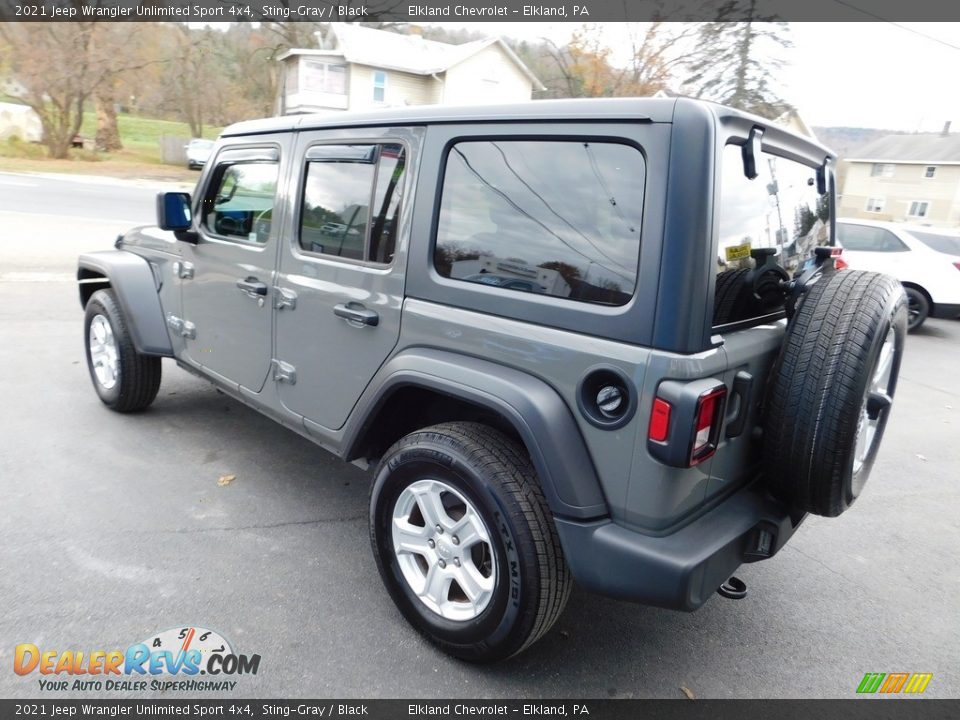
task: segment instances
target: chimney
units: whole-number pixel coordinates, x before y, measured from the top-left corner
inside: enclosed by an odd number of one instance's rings
[[[946,138],[950,133],[951,121],[947,120],[944,124],[943,131],[942,129],[941,136]]]

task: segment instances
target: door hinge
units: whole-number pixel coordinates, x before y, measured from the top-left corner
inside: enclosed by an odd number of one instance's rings
[[[273,377],[276,382],[286,382],[292,385],[296,384],[296,370],[293,365],[277,359],[272,359],[271,362],[273,369]]]
[[[194,266],[192,263],[185,261],[178,261],[173,264],[173,270],[180,279],[192,279],[194,276]]]
[[[291,289],[274,286],[274,308],[280,310],[286,307],[290,308],[292,310],[296,308],[297,297],[297,293]]]
[[[175,334],[187,339],[196,339],[196,328],[195,324],[191,322],[170,314],[166,321],[168,326]]]

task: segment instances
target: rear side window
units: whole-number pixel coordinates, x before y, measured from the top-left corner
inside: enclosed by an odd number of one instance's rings
[[[446,160],[434,258],[435,270],[443,276],[508,292],[525,292],[609,305],[625,305],[636,287],[645,176],[643,153],[633,146],[611,142],[532,140],[490,140],[459,142],[450,148]]]
[[[879,227],[842,223],[838,223],[837,232],[839,243],[843,248],[854,251],[887,252],[904,252],[910,250],[896,235],[885,229]]]
[[[911,235],[933,250],[950,255],[960,256],[960,236],[938,235],[940,234],[910,231]]]
[[[744,292],[749,272],[757,264],[751,257],[751,250],[770,248],[774,250],[773,260],[791,275],[798,270],[816,247],[831,244],[830,232],[831,206],[829,195],[817,193],[817,169],[764,151],[756,161],[758,176],[752,180],[745,176],[741,146],[731,144],[724,147],[719,208],[719,247],[716,265],[715,300],[713,322],[714,326],[760,318],[782,310],[782,295],[770,292],[759,302],[752,292]]]
[[[378,145],[328,145],[311,148],[308,152],[303,191],[299,242],[301,249],[307,252],[385,264],[392,262],[397,242],[397,225],[402,197],[406,153],[401,144]]]

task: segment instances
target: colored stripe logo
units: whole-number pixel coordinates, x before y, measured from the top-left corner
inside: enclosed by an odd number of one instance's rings
[[[877,693],[888,694],[906,693],[913,694],[923,693],[933,676],[933,673],[901,673],[866,673],[855,691],[859,694],[873,694]]]

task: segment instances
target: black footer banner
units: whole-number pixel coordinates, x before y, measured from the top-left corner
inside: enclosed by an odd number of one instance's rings
[[[917,718],[934,720],[960,717],[960,700],[878,699],[829,700],[584,700],[566,701],[494,700],[167,700],[0,700],[0,719],[95,718],[288,718],[371,718],[375,720],[511,718],[588,718],[592,720],[641,720],[647,718],[671,720],[805,720],[812,718],[819,720],[901,720]]]

